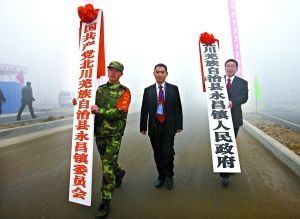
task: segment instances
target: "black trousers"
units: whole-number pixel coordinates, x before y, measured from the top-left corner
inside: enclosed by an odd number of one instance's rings
[[[32,101],[28,102],[22,101],[21,104],[21,106],[18,113],[17,117],[20,118],[21,115],[26,105],[28,105],[31,116],[33,118],[35,117],[32,105]]]
[[[2,101],[0,101],[0,116],[2,113]]]
[[[165,124],[162,124],[157,121],[156,121],[153,134],[150,138],[151,143],[154,153],[154,157],[159,177],[157,178],[162,179],[162,180],[166,178],[166,176],[171,177],[174,175],[174,157],[175,153],[174,148],[174,136],[170,135],[166,129]]]
[[[229,176],[234,174],[230,173],[220,173],[220,177],[229,177]],[[237,127],[234,127],[234,132],[236,138],[239,130],[239,127],[235,128]]]

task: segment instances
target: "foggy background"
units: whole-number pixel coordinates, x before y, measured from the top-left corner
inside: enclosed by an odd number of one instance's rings
[[[106,65],[113,60],[121,61],[125,66],[124,74],[120,82],[131,89],[132,96],[131,112],[139,112],[144,88],[154,83],[153,70],[154,65],[161,62],[167,65],[169,74],[167,81],[179,86],[184,111],[195,103],[206,104],[206,95],[202,93],[198,44],[198,40],[201,33],[206,32],[213,33],[216,38],[220,40],[220,52],[222,60],[233,58],[230,27],[227,0],[187,0],[183,1],[165,0],[140,1],[136,0],[94,0],[94,7],[103,9],[104,14]],[[78,71],[78,38],[79,18],[77,14],[77,7],[85,4],[90,1],[76,0],[0,0],[0,26],[1,32],[0,49],[0,63],[28,67],[28,72],[24,75],[25,81],[31,81],[35,100],[34,106],[46,104],[57,104],[58,93],[62,90],[76,91],[76,87]],[[299,13],[300,9],[300,2],[293,0],[280,1],[276,0],[236,0],[237,14],[243,76],[249,83],[249,93],[250,97],[245,107],[255,104],[254,81],[255,74],[258,79],[261,87],[262,97],[258,104],[300,104],[299,68],[300,58],[298,54],[300,47]]]

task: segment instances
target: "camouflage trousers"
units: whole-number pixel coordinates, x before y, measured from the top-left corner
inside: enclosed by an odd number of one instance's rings
[[[115,178],[116,174],[120,172],[121,170],[120,166],[118,164],[118,158],[121,142],[121,136],[116,136],[118,137],[108,137],[104,138],[96,137],[96,142],[98,150],[99,151],[102,163],[102,169],[103,175],[101,191],[101,197],[102,199],[111,200],[113,191],[114,191],[115,185]]]

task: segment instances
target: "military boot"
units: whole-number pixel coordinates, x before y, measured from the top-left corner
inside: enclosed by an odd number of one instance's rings
[[[109,214],[110,208],[110,201],[108,200],[103,199],[99,207],[97,212],[96,213],[96,217],[103,218],[104,218]]]
[[[119,171],[116,175],[115,182],[115,187],[117,188],[121,186],[122,182],[122,180],[125,174],[125,170],[123,170]]]

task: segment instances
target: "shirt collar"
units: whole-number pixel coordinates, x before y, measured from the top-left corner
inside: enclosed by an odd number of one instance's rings
[[[231,83],[232,83],[235,77],[235,75],[230,78],[231,79]],[[226,74],[225,77],[226,83],[228,78],[229,78]]]
[[[162,85],[163,86],[163,90],[165,90],[166,84],[165,80]],[[156,89],[159,89],[159,86],[157,82],[156,83]]]

